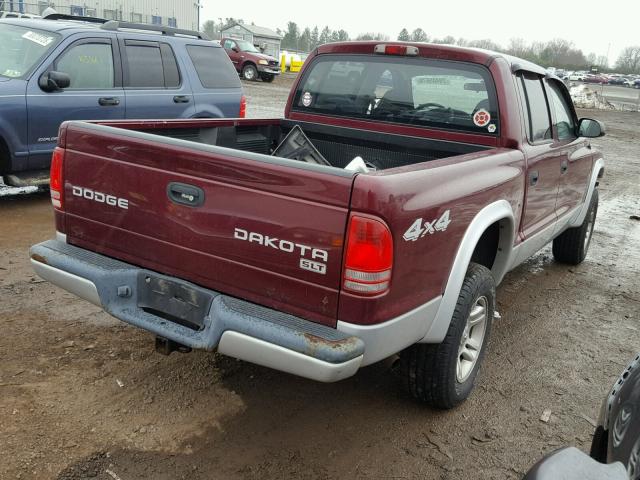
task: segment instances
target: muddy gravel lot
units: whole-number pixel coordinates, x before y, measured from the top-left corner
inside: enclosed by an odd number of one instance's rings
[[[640,213],[640,113],[582,111],[580,115],[597,117],[607,123],[609,135],[594,142],[606,152],[607,170],[600,187],[600,208],[588,259],[578,268],[555,264],[549,247],[508,275],[498,290],[500,320],[495,321],[490,347],[474,396],[459,408],[446,412],[423,408],[403,393],[389,361],[367,367],[352,378],[336,384],[320,384],[202,351],[165,357],[154,352],[152,336],[114,320],[99,309],[35,277],[28,263],[28,246],[54,235],[52,214],[47,193],[34,193],[0,196],[0,441],[0,479],[68,479],[95,478],[105,480],[159,479],[384,478],[405,479],[518,478],[542,455],[566,444],[588,450],[598,410],[605,393],[635,352],[640,351],[640,222],[629,218]],[[281,77],[272,84],[246,84],[250,116],[279,116],[291,82]],[[548,424],[539,420],[546,408],[552,411]]]

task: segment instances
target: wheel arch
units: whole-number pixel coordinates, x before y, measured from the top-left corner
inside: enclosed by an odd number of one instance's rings
[[[459,245],[437,313],[421,343],[439,343],[445,338],[463,281],[469,265],[474,258],[492,265],[484,265],[490,269],[496,283],[499,284],[506,273],[510,264],[515,236],[515,223],[513,209],[507,200],[499,200],[486,206],[478,212],[468,227]]]

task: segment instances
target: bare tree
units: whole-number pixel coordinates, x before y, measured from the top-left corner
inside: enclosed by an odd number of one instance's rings
[[[623,73],[640,73],[640,46],[631,46],[625,48],[621,53],[616,63],[616,69]]]
[[[398,35],[397,39],[400,41],[410,41],[410,36],[408,30],[405,28],[403,28]]]
[[[427,42],[429,41],[429,37],[423,29],[418,27],[411,34],[411,40],[415,42]]]
[[[365,33],[359,34],[356,38],[356,40],[367,41],[373,40],[380,41],[387,41],[389,40],[389,36],[382,33],[367,32]]]

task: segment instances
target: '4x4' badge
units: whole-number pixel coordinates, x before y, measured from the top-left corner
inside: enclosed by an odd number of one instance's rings
[[[438,231],[445,231],[451,222],[450,217],[450,210],[446,210],[440,217],[430,221],[425,221],[421,218],[416,219],[407,231],[404,233],[403,238],[406,241],[415,241],[429,234],[430,235],[435,233]]]

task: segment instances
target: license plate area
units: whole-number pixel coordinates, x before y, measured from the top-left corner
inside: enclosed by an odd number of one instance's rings
[[[142,271],[138,276],[137,287],[138,299],[138,307],[146,312],[195,330],[201,330],[204,326],[204,321],[213,300],[213,294],[191,285]]]

